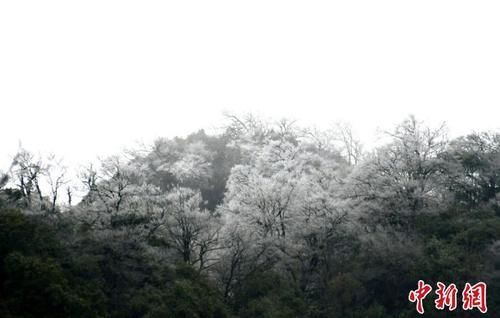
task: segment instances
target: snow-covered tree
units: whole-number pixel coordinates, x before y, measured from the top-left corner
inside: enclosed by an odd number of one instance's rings
[[[447,143],[444,126],[434,129],[425,126],[414,118],[410,117],[402,123],[392,132],[387,133],[390,138],[389,143],[374,150],[353,172],[350,177],[349,187],[346,187],[347,193],[357,205],[357,209],[362,211],[372,225],[383,223],[398,226],[404,225],[409,226],[416,214],[436,206],[443,195],[442,171],[444,162],[439,155],[445,150]]]
[[[41,181],[42,177],[46,172],[47,167],[41,155],[36,155],[29,151],[21,147],[18,152],[14,157],[11,169],[12,179],[16,184],[22,195],[25,199],[28,208],[34,207],[36,208],[45,207],[45,203],[41,186]],[[35,200],[38,204],[33,204]]]
[[[446,177],[447,185],[454,194],[457,202],[470,207],[474,207],[486,202],[493,201],[498,202],[498,195],[500,192],[500,134],[484,132],[482,133],[475,133],[453,140],[442,157],[446,162]]]
[[[165,222],[166,238],[172,247],[176,250],[183,261],[192,265],[196,265],[201,271],[213,265],[212,253],[219,248],[218,242],[221,226],[220,219],[208,211],[200,208],[202,202],[201,195],[198,191],[185,188],[176,188],[166,195],[167,213]]]
[[[224,264],[231,275],[222,277],[226,289],[229,285],[228,278],[233,278],[236,264],[239,271],[250,271],[252,266],[244,266],[249,258],[256,264],[273,265],[290,274],[293,279],[303,282],[304,289],[310,280],[305,277],[323,261],[328,253],[326,249],[349,219],[341,188],[345,179],[351,168],[347,161],[342,158],[337,150],[319,147],[308,138],[300,139],[300,134],[289,130],[270,129],[269,131],[287,131],[283,134],[271,133],[259,144],[251,143],[252,152],[244,163],[234,167],[229,179],[224,203],[219,210],[225,219],[225,233],[229,233],[232,238],[227,254],[223,254]]]

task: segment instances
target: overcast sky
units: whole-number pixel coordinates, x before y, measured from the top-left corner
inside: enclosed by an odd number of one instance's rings
[[[5,169],[8,158],[16,151],[19,141],[34,151],[55,152],[73,163],[112,153],[141,140],[148,141],[158,136],[183,135],[201,128],[211,128],[219,126],[223,111],[250,112],[273,118],[290,117],[304,124],[324,127],[338,120],[349,120],[364,139],[369,141],[377,127],[390,127],[411,113],[431,122],[446,120],[452,134],[460,134],[473,129],[500,129],[500,1],[494,1],[263,1],[71,1],[1,1],[0,6],[0,167]]]

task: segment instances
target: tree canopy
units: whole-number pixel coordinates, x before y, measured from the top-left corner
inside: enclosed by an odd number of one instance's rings
[[[452,139],[447,138],[445,126],[431,128],[411,116],[386,133],[386,142],[375,147],[363,146],[349,125],[340,123],[328,131],[303,128],[288,119],[270,123],[250,115],[242,117],[229,116],[222,133],[211,135],[201,131],[182,138],[161,138],[147,147],[103,159],[99,165],[87,166],[78,173],[79,180],[69,180],[68,168],[55,156],[44,157],[20,148],[8,170],[0,173],[0,317],[367,317],[415,317],[415,306],[408,301],[408,294],[421,278],[429,283],[445,282],[463,286],[467,282],[482,281],[488,283],[488,311],[500,313],[500,133],[480,132]],[[464,311],[438,312],[429,300],[424,309],[433,317],[450,316],[463,317]],[[77,189],[82,193],[81,199],[75,200]]]

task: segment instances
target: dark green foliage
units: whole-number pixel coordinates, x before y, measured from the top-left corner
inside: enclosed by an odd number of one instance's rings
[[[141,286],[137,286],[122,296],[123,303],[117,307],[113,315],[117,317],[178,317],[223,318],[227,316],[224,306],[217,292],[207,279],[195,271],[191,268],[186,268],[186,265],[180,265],[173,270],[165,269],[152,274],[152,276],[159,275],[153,279],[148,279],[147,283]],[[122,287],[123,290],[128,287]]]
[[[73,285],[73,277],[67,273],[58,259],[64,254],[56,239],[54,231],[51,227],[38,220],[22,215],[19,211],[11,210],[0,210],[0,316],[13,317],[83,317],[92,316],[96,307],[86,295],[92,290],[87,290],[85,285]]]
[[[255,317],[269,318],[302,317],[306,314],[306,307],[297,287],[292,284],[276,273],[270,272],[257,272],[250,276],[242,282],[242,285],[236,296],[237,302],[235,306],[235,311],[239,313],[239,316],[248,318]]]
[[[11,314],[26,317],[87,317],[93,314],[92,309],[94,305],[80,295],[79,290],[75,290],[75,286],[72,287],[60,265],[54,259],[44,259],[34,256],[25,256],[17,252],[13,252],[4,258],[5,281],[3,287],[3,292],[7,297],[5,304]]]
[[[65,232],[62,222],[58,228],[45,223],[38,217],[26,216],[15,210],[0,210],[0,317],[182,317],[219,318],[228,317],[219,293],[205,277],[193,269],[183,264],[171,269],[168,265],[161,266],[150,259],[140,246],[124,238],[117,241],[84,239],[72,246],[61,244],[60,239],[69,234]]]

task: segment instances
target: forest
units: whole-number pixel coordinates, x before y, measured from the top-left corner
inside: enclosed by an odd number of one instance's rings
[[[432,127],[412,116],[384,132],[376,145],[364,145],[349,124],[336,124],[330,129],[305,128],[290,120],[269,121],[252,115],[227,115],[221,132],[209,134],[201,130],[185,137],[159,138],[152,144],[130,149],[82,167],[74,178],[58,157],[38,154],[22,147],[12,157],[12,164],[0,172],[0,318],[65,317],[155,318],[174,317],[310,318],[417,317],[416,306],[407,297],[421,279],[435,288],[437,282],[458,286],[458,308],[454,311],[435,309],[435,289],[424,301],[425,317],[491,317],[500,312],[500,132],[484,131],[449,139],[446,126]],[[487,313],[462,309],[461,292],[466,282],[487,284]]]

